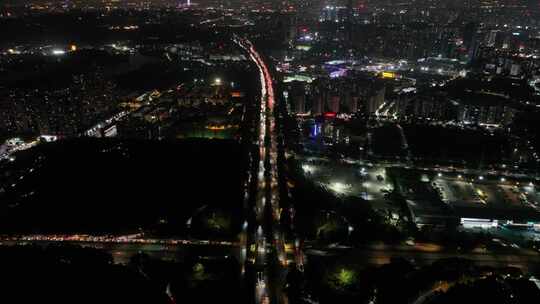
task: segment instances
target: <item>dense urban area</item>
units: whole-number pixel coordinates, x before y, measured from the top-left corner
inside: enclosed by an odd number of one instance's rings
[[[0,270],[0,303],[124,303],[371,304],[540,303],[540,2],[533,0],[7,0],[0,2]]]

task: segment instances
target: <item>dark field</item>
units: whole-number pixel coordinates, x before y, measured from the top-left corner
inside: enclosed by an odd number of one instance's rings
[[[510,154],[510,144],[508,138],[502,134],[496,133],[491,134],[482,130],[453,129],[437,126],[407,125],[403,127],[413,157],[427,160],[431,160],[449,162],[455,161],[478,165],[480,162],[486,165],[500,161],[509,158]]]
[[[0,233],[42,232],[53,233],[73,232],[88,233],[133,233],[142,229],[147,232],[171,235],[181,235],[186,233],[186,221],[198,209],[205,206],[204,210],[219,210],[219,214],[233,214],[231,226],[233,230],[240,226],[237,222],[241,212],[241,178],[244,171],[240,146],[234,141],[214,141],[194,140],[170,142],[122,141],[115,140],[78,139],[52,144],[45,144],[18,156],[17,161],[7,168],[1,178],[2,185],[8,184],[5,193],[0,192]]]

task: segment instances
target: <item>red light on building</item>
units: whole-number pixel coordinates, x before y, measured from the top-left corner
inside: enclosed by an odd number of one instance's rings
[[[333,112],[327,112],[322,115],[326,118],[335,118],[337,115],[337,113]]]
[[[236,91],[232,91],[234,92],[231,92],[231,97],[235,98],[239,98],[244,97],[244,96],[243,92]]]

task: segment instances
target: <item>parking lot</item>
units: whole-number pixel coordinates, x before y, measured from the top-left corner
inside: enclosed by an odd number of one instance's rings
[[[332,163],[321,160],[306,159],[302,163],[302,168],[306,177],[335,193],[337,196],[347,196],[358,197],[370,202],[373,208],[378,209],[383,209],[392,208],[391,204],[386,195],[393,190],[393,185],[388,179],[386,169],[382,166],[371,166],[367,165],[363,166],[356,164],[341,164]]]
[[[527,186],[523,187],[523,194],[526,205],[527,204],[532,208],[537,209],[535,210],[540,211],[540,192],[538,187],[531,186]]]
[[[500,208],[504,208],[511,207],[506,201],[502,190],[495,184],[486,184],[482,183],[480,184],[474,184],[474,187],[480,198],[484,200],[489,207]]]
[[[528,208],[532,207],[540,211],[540,194],[533,186],[520,186],[515,183],[504,181],[505,182],[485,181],[474,181],[461,178],[439,177],[435,177],[432,184],[440,194],[443,201],[448,204],[459,207],[481,207],[501,209],[511,209]]]
[[[518,187],[511,185],[499,185],[499,187],[502,191],[502,192],[505,197],[506,203],[511,206],[519,207],[523,205],[524,199],[523,201],[524,196],[523,195],[520,191]]]
[[[307,159],[302,160],[302,168],[305,174],[309,179],[341,197],[357,197],[369,202],[372,207],[377,210],[396,210],[399,206],[387,196],[394,190],[394,184],[410,205],[414,205],[415,212],[426,216],[433,212],[441,212],[464,218],[501,218],[516,219],[532,216],[533,209],[540,213],[540,192],[533,184],[502,177],[487,177],[445,172],[438,172],[434,170],[419,170],[382,165],[373,165],[369,163],[362,163],[334,162],[323,159]]]
[[[436,178],[434,182],[435,188],[437,188],[440,192],[442,199],[445,203],[449,203],[458,205],[475,206],[475,205],[480,206],[486,203],[484,201],[479,195],[479,193],[475,189],[474,185],[470,182],[458,179],[440,178]]]

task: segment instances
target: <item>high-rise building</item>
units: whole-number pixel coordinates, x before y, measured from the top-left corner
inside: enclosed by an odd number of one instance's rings
[[[331,22],[340,23],[347,22],[347,17],[348,13],[346,7],[340,6],[329,5],[324,7],[323,7],[319,20],[319,21],[324,22]]]
[[[353,0],[349,0],[347,1],[347,5],[346,12],[347,12],[346,17],[346,37],[347,45],[352,48],[353,38]]]
[[[323,103],[324,105],[323,96],[320,94],[316,95],[315,95],[312,101],[312,107],[311,111],[312,115],[321,115],[323,112]]]
[[[358,111],[358,107],[359,97],[357,96],[351,96],[349,105],[348,105],[350,113],[356,113]]]
[[[295,81],[291,83],[290,88],[291,86],[290,95],[289,93],[293,112],[298,114],[302,114],[306,113],[306,97],[305,86],[303,82]]]
[[[476,124],[498,124],[507,125],[511,123],[517,111],[513,108],[505,105],[492,103],[487,104],[471,103],[464,103],[459,106],[458,120],[465,123]]]
[[[510,75],[513,76],[518,76],[521,72],[521,66],[518,64],[512,64],[510,70]]]
[[[473,61],[477,58],[479,54],[480,46],[479,36],[477,32],[478,30],[478,24],[475,22],[470,22],[465,25],[462,31],[463,43],[468,52],[468,56],[469,62]]]
[[[374,87],[370,88],[368,95],[365,96],[366,100],[366,106],[365,108],[367,113],[372,114],[376,112],[383,104],[385,100],[385,96],[386,90],[385,86],[381,86],[377,87]]]
[[[339,113],[340,111],[340,97],[337,92],[334,92],[330,97],[328,101],[327,108],[328,111],[330,112]]]

